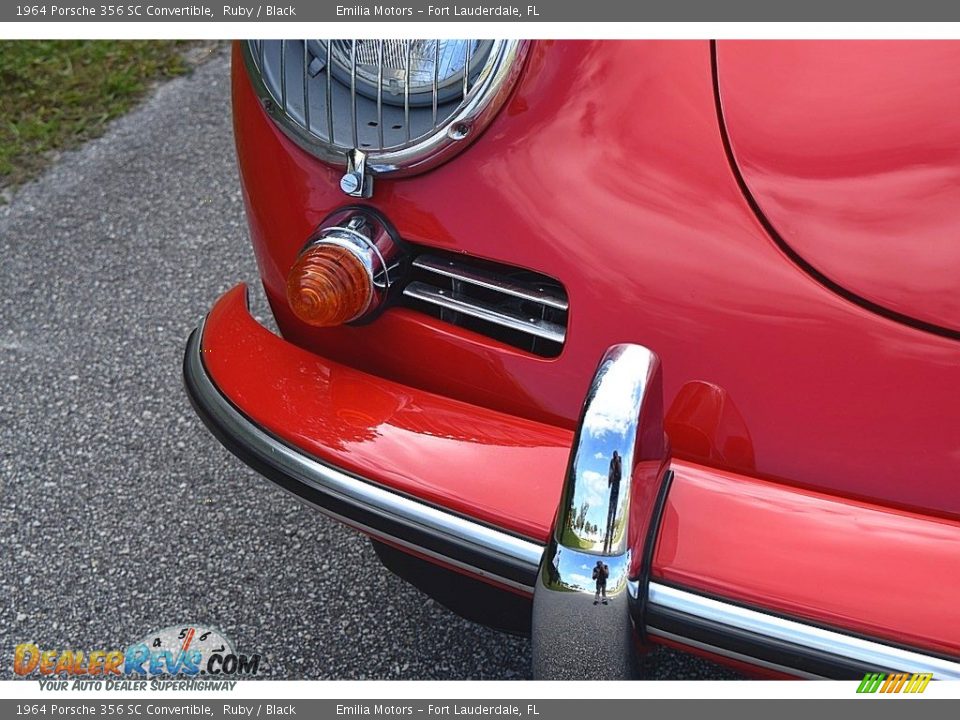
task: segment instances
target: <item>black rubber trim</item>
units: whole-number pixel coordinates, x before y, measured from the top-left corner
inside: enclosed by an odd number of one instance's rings
[[[712,40],[710,44],[714,97],[721,138],[729,165],[742,194],[756,217],[775,244],[790,260],[823,286],[848,301],[874,314],[895,322],[938,336],[954,340],[960,340],[960,331],[956,331],[903,314],[873,302],[854,293],[829,277],[810,263],[786,242],[763,211],[742,174],[736,160],[723,113],[718,65],[717,40]]]
[[[220,415],[222,411],[204,402],[198,383],[198,374],[207,375],[199,352],[200,340],[200,328],[190,334],[184,355],[183,375],[186,392],[197,414],[212,433],[227,449],[260,474],[321,510],[327,511],[366,528],[388,540],[397,540],[490,575],[516,583],[532,590],[535,582],[538,568],[529,566],[521,561],[485,553],[473,545],[377,511],[343,497],[322,491],[283,471],[264,453],[244,442],[244,438],[228,430]],[[220,393],[223,403],[253,426],[299,454],[303,453],[254,423]],[[369,481],[337,468],[341,472],[365,482]]]
[[[642,561],[638,581],[638,596],[630,605],[636,631],[642,642],[648,642],[646,631],[647,624],[646,619],[651,573],[657,538],[662,522],[663,513],[674,476],[673,470],[666,470],[656,496],[644,544]]]
[[[646,621],[649,627],[665,631],[682,638],[704,643],[718,649],[734,652],[740,655],[786,668],[830,679],[862,679],[864,673],[900,671],[895,668],[874,667],[863,663],[817,650],[731,627],[709,620],[652,604],[647,606]]]

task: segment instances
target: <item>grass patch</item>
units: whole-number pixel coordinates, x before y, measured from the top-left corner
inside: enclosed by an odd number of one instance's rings
[[[32,178],[50,163],[56,151],[66,150],[102,133],[107,123],[131,108],[156,79],[185,74],[190,67],[182,56],[187,43],[180,41],[31,41],[0,41],[0,86],[4,100],[0,104],[0,187],[15,186]]]

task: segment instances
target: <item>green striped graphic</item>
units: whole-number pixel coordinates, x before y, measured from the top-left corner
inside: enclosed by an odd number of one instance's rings
[[[886,675],[883,673],[867,673],[864,677],[860,685],[857,690],[857,693],[873,693],[877,692],[882,682],[886,679]]]

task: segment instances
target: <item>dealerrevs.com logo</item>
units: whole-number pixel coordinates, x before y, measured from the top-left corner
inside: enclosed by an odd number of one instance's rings
[[[260,668],[261,655],[240,653],[235,650],[233,643],[218,630],[195,624],[186,624],[179,626],[171,626],[153,632],[123,649],[100,648],[83,650],[72,648],[44,648],[32,643],[22,643],[16,646],[14,653],[14,671],[18,676],[60,680],[52,689],[66,689],[66,679],[95,681],[105,689],[132,689],[126,681],[176,677],[192,679],[202,676],[211,680],[255,676]],[[43,683],[51,687],[53,682]]]

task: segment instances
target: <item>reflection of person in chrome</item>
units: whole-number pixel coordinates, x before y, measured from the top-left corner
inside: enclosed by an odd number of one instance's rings
[[[606,589],[607,578],[609,577],[609,567],[599,559],[593,569],[592,577],[596,582],[596,592],[594,604],[596,605],[602,599],[603,604],[607,604]]]
[[[622,462],[621,457],[615,449],[610,461],[608,474],[609,502],[606,528],[604,538],[603,551],[609,554],[613,541],[614,529],[620,485],[622,474]]]

